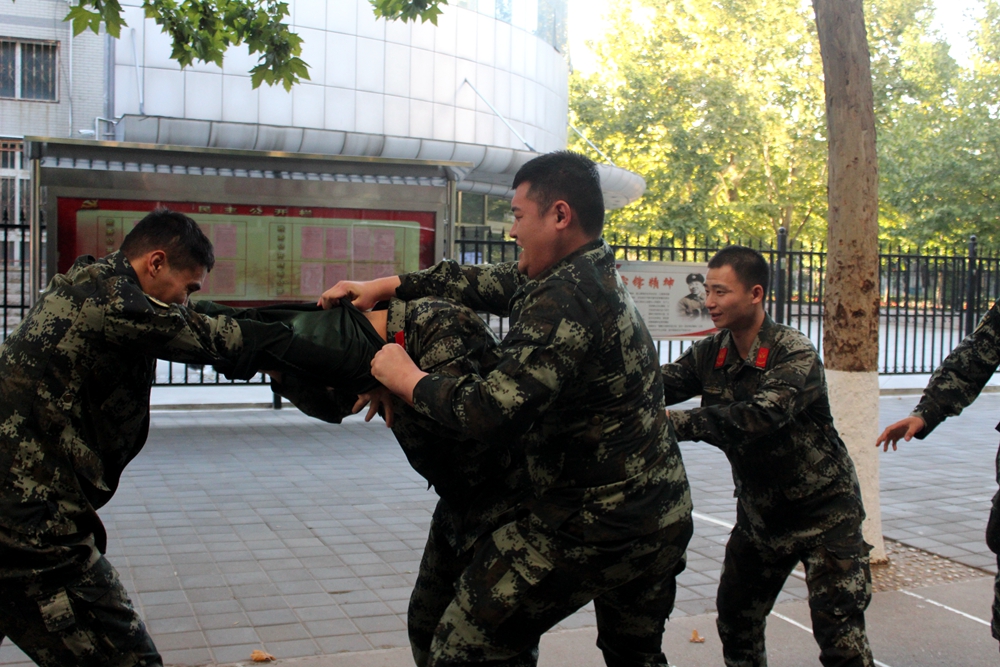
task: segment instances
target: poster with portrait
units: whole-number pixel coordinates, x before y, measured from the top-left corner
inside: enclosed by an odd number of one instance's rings
[[[680,262],[618,261],[615,266],[655,340],[700,338],[716,331],[705,304],[705,280],[707,273],[707,263]]]

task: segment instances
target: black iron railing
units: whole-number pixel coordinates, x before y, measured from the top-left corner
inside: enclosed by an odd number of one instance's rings
[[[995,251],[983,251],[972,236],[967,247],[951,252],[922,252],[918,249],[882,248],[879,269],[881,303],[879,329],[879,371],[884,374],[919,374],[932,372],[965,335],[973,330],[982,316],[1000,296],[1000,255]],[[767,299],[767,310],[776,321],[798,328],[822,351],[823,317],[823,291],[826,266],[826,248],[789,240],[782,229],[773,244],[758,240],[716,239],[677,239],[664,234],[639,237],[608,235],[607,240],[622,260],[706,262],[719,249],[730,243],[742,243],[760,250],[771,266],[771,286]],[[484,229],[457,241],[461,259],[502,257],[515,258],[517,249],[512,240]],[[683,341],[660,341],[662,360],[675,358],[690,343]],[[502,322],[493,325],[502,332]]]
[[[932,253],[900,248],[883,248],[880,254],[880,279],[879,371],[884,374],[915,374],[932,372],[965,335],[972,331],[981,317],[1000,296],[1000,254],[979,248],[973,236],[965,249]],[[800,329],[822,350],[824,279],[827,255],[824,247],[788,241],[782,233],[773,244],[758,240],[741,242],[761,250],[773,269],[767,304],[768,313],[777,321]],[[28,307],[28,282],[26,205],[22,199],[17,213],[13,206],[0,207],[0,234],[4,290],[0,303],[0,321],[4,338],[20,321]],[[638,237],[609,235],[607,240],[621,260],[705,262],[730,239],[676,239],[663,234]],[[462,226],[456,236],[456,259],[465,264],[511,261],[517,259],[519,249],[509,237],[486,226]],[[160,385],[226,385],[231,383],[210,368],[159,362],[156,383]],[[661,360],[673,359],[691,343],[689,341],[659,341]],[[506,321],[493,317],[487,321],[502,336],[506,329]],[[250,382],[267,382],[262,375]]]

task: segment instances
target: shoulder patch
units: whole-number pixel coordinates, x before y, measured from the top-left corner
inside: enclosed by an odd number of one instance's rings
[[[153,304],[165,308],[170,308],[170,305],[148,294],[145,294],[146,298]]]

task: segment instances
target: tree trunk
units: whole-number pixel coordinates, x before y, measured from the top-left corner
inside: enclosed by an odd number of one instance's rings
[[[871,555],[874,562],[886,560],[879,508],[878,457],[874,444],[878,431],[878,318],[879,308],[877,226],[877,190],[878,172],[870,59],[861,0],[813,0],[824,71],[829,149],[828,166],[828,242],[823,345],[835,421],[858,469],[867,516],[864,528],[865,537],[875,548]]]

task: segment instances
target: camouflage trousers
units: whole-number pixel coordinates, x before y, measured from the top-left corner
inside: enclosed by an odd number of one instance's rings
[[[765,632],[766,620],[784,583],[798,562],[802,562],[805,568],[814,637],[821,648],[820,661],[825,667],[872,667],[874,663],[865,628],[864,612],[871,599],[871,577],[868,556],[869,547],[862,538],[860,525],[847,537],[834,539],[814,548],[804,549],[787,556],[779,556],[757,542],[738,523],[727,545],[717,598],[718,626],[726,667],[766,667]]]
[[[477,545],[471,560],[453,583],[453,593],[433,633],[426,667],[479,664],[523,667],[535,664],[540,636],[560,621],[593,600],[598,624],[598,643],[608,667],[648,667],[668,665],[661,648],[665,622],[673,608],[676,591],[675,577],[685,568],[684,552],[693,530],[689,516],[655,534],[622,544],[588,545],[565,533],[549,529],[531,514],[502,526]]]
[[[997,555],[998,568],[1000,568],[1000,490],[994,495],[986,532],[986,539],[987,545],[993,553]],[[1000,640],[1000,570],[995,577],[994,598],[992,609],[992,621],[991,626],[993,637]],[[1000,484],[1000,449],[998,449],[996,462],[997,478],[998,484]]]
[[[436,628],[456,593],[456,583],[464,570],[470,565],[473,559],[474,549],[460,551],[454,548],[446,538],[444,529],[439,521],[433,519],[407,611],[407,628],[415,665],[419,667],[427,667],[430,655],[430,650]],[[537,663],[538,650],[537,643],[511,660],[502,663],[509,666],[532,667]]]
[[[39,583],[20,580],[0,580],[0,641],[5,634],[40,667],[162,667],[162,661],[143,623],[135,611],[114,567],[102,556],[88,571],[67,581]]]

